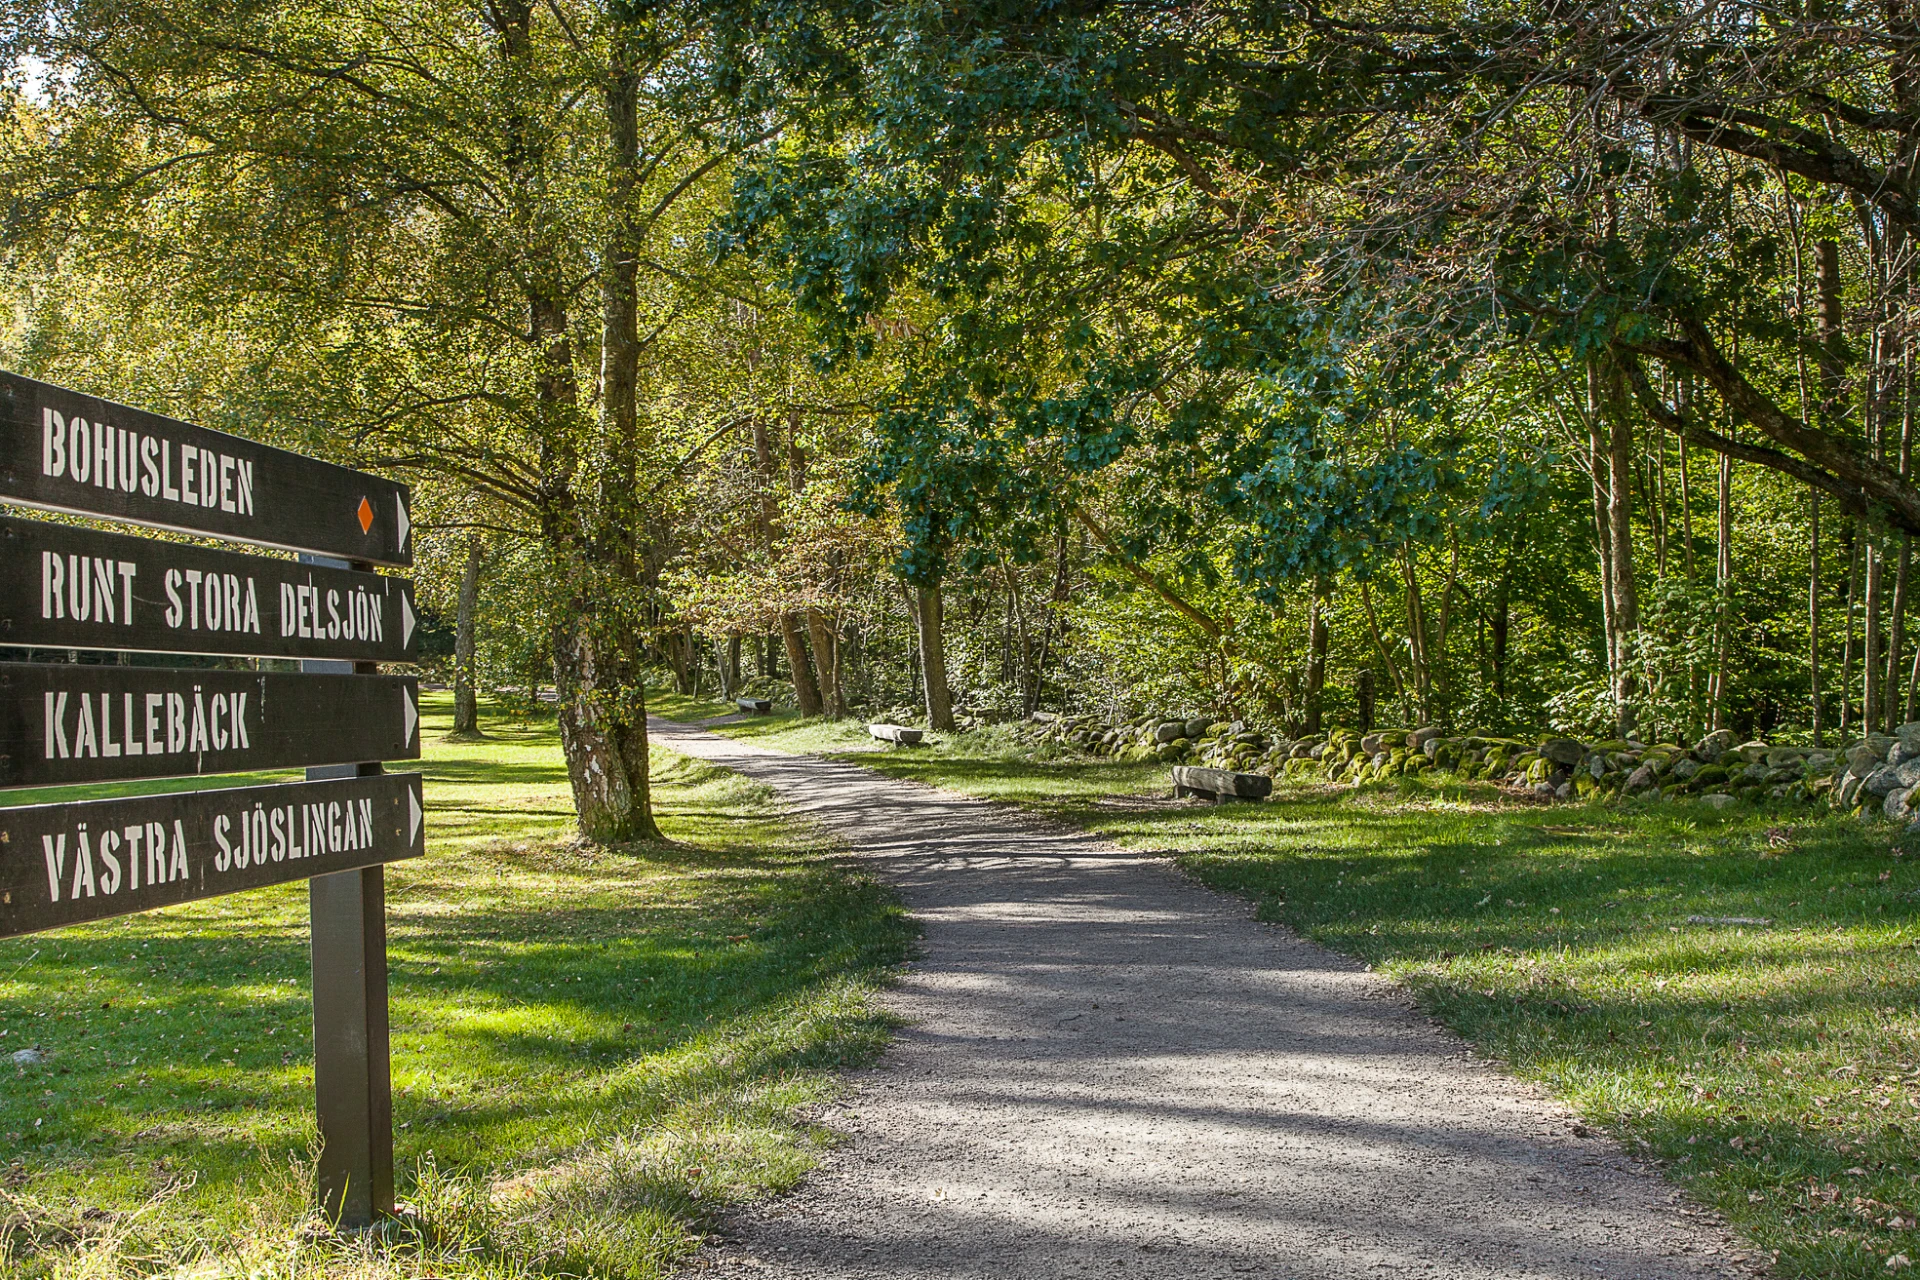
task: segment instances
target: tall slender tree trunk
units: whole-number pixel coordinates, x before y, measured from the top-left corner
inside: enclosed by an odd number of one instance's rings
[[[1591,478],[1594,537],[1599,571],[1604,650],[1611,696],[1617,684],[1620,669],[1618,640],[1614,606],[1615,595],[1613,578],[1615,563],[1612,544],[1610,510],[1608,444],[1603,434],[1600,417],[1597,366],[1590,364],[1587,420],[1589,429],[1589,469]]]
[[[477,533],[468,537],[457,605],[455,649],[454,710],[452,727],[448,737],[454,740],[474,740],[484,736],[478,724],[475,648],[477,601],[483,558],[482,540]]]
[[[1840,685],[1841,695],[1839,715],[1839,727],[1843,745],[1847,740],[1855,722],[1852,711],[1854,661],[1856,653],[1855,618],[1860,581],[1861,525],[1855,522],[1849,547],[1847,588],[1845,602],[1842,662]]]
[[[781,631],[797,707],[802,717],[818,717],[824,712],[821,692],[809,660],[800,617],[797,613],[789,612],[781,615]]]
[[[1820,564],[1820,494],[1810,487],[1810,545],[1808,601],[1809,631],[1809,656],[1812,742],[1815,747],[1823,746],[1824,712],[1820,660],[1820,591],[1821,587]]]
[[[929,728],[936,731],[951,731],[955,728],[948,684],[944,635],[943,599],[940,587],[934,586],[916,588],[916,616],[919,650]]]
[[[1304,732],[1309,734],[1321,733],[1324,713],[1324,695],[1329,636],[1326,613],[1327,579],[1323,576],[1316,579],[1309,603],[1308,630],[1308,652],[1304,683]]]
[[[1632,429],[1617,395],[1609,398],[1609,482],[1610,486],[1608,516],[1612,562],[1611,584],[1614,595],[1612,617],[1617,653],[1615,692],[1619,737],[1633,737],[1638,728],[1637,698],[1639,693],[1634,672],[1637,649],[1637,598],[1632,549],[1631,507]]]
[[[843,718],[846,714],[846,703],[840,677],[838,654],[839,647],[838,638],[825,612],[816,608],[806,610],[807,627],[812,646],[819,697],[826,713],[833,718]]]
[[[1727,685],[1730,651],[1732,554],[1731,459],[1722,453],[1719,458],[1716,581],[1717,590],[1715,624],[1714,667],[1710,682],[1711,729],[1718,730],[1727,727]]]
[[[1507,695],[1507,673],[1510,621],[1511,575],[1510,561],[1504,560],[1494,589],[1489,631],[1492,691],[1497,700],[1504,701]]]
[[[733,691],[738,689],[742,683],[742,636],[737,632],[733,632],[727,637],[724,669],[727,692],[725,696],[730,697],[734,696]]]

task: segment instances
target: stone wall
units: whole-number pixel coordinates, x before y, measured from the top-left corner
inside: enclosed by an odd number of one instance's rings
[[[1740,800],[1829,801],[1838,808],[1905,819],[1920,809],[1920,723],[1905,725],[1894,735],[1872,735],[1842,751],[1736,741],[1728,730],[1716,731],[1691,744],[1449,734],[1436,727],[1378,730],[1365,734],[1346,729],[1295,739],[1204,718],[1149,715],[1118,723],[1087,716],[1058,717],[1030,728],[1035,737],[1090,754],[1139,761],[1204,764],[1304,783],[1352,785],[1433,771],[1468,780],[1487,780],[1543,798],[1569,800],[1642,795],[1693,797],[1720,808]]]

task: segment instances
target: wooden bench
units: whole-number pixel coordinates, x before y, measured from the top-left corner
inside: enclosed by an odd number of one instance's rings
[[[868,724],[868,731],[872,737],[899,745],[912,746],[921,745],[924,734],[923,730],[888,724]]]
[[[1273,782],[1271,777],[1261,774],[1242,773],[1214,768],[1180,765],[1172,769],[1176,798],[1199,794],[1221,803],[1231,799],[1248,800],[1262,800],[1271,795]]]
[[[773,707],[771,700],[742,697],[736,699],[736,704],[741,711],[758,715],[767,715],[772,713]]]

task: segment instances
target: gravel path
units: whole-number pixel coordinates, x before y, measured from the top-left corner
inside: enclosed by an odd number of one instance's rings
[[[823,823],[899,890],[925,929],[924,953],[888,1001],[910,1023],[876,1069],[858,1074],[850,1101],[821,1119],[850,1137],[800,1189],[728,1224],[728,1243],[705,1250],[692,1266],[707,1276],[821,1280],[1083,1276],[1352,1278],[1602,1277],[1641,1280],[1750,1274],[1727,1234],[1681,1217],[1672,1188],[1602,1138],[1581,1136],[1566,1110],[1486,1064],[1412,1008],[1393,984],[1280,928],[1251,920],[1248,905],[1191,883],[1166,864],[987,802],[885,778],[856,766],[794,756],[655,720],[654,741],[770,783],[797,814]]]

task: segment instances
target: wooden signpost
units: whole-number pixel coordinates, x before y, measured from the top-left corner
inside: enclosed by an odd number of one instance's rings
[[[0,517],[0,646],[284,658],[332,658],[408,663],[418,654],[418,625],[409,582],[396,578],[66,526]]]
[[[0,372],[0,502],[310,553],[295,561],[111,533],[81,526],[0,517],[0,647],[303,659],[300,673],[0,661],[0,788],[61,785],[306,766],[308,781],[0,808],[0,938],[301,879],[308,880],[312,932],[316,1103],[322,1139],[318,1176],[321,1209],[341,1228],[362,1228],[393,1209],[383,865],[425,852],[420,775],[386,775],[378,762],[419,756],[418,688],[413,678],[377,675],[377,663],[410,661],[419,645],[411,584],[370,570],[411,563],[410,493],[395,482],[24,378]]]

